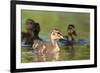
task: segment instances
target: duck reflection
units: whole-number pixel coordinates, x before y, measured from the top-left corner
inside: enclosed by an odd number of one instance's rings
[[[48,61],[58,61],[59,59],[59,52],[55,52],[47,54],[47,56],[46,56]]]
[[[41,55],[36,53],[36,54],[33,55],[33,60],[36,62],[42,62],[46,61],[46,55],[44,54]]]
[[[47,53],[49,54],[45,53],[42,54],[36,53],[33,55],[33,59],[35,62],[39,62],[52,61],[58,61],[59,59],[59,52],[55,52],[51,53]]]

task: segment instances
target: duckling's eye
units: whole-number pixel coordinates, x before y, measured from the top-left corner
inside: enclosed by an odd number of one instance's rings
[[[59,33],[58,31],[57,34],[61,35],[60,31]]]

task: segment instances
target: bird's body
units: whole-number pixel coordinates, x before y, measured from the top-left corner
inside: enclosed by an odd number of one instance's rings
[[[51,42],[49,42],[38,40],[34,40],[34,42],[32,46],[33,49],[35,53],[41,54],[39,55],[45,54],[46,56],[52,54],[53,55],[55,53],[59,52],[60,50],[60,49],[57,42],[59,40],[57,39],[63,38],[63,37],[60,32],[56,29],[54,29],[50,35],[50,38]],[[56,60],[58,57],[58,54],[56,54],[57,56],[51,56],[54,57]]]

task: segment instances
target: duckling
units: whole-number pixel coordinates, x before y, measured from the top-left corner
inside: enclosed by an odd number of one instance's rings
[[[62,38],[63,40],[63,37],[61,33],[58,29],[54,28],[56,29],[53,29],[50,35],[50,38],[51,42],[49,43],[44,41],[38,40],[34,40],[34,42],[32,46],[32,50],[33,49],[35,53],[43,54],[44,53],[48,53],[46,54],[50,53],[48,54],[52,53],[61,51],[60,50],[59,45],[58,47],[57,40],[58,40]]]
[[[74,43],[72,42],[76,39],[73,38],[73,34],[74,36],[78,36],[77,35],[74,24],[69,24],[68,27],[68,31],[67,29],[68,34],[67,38],[68,40],[67,41],[67,45],[69,53],[69,59],[73,59],[75,54],[75,48],[73,46]]]

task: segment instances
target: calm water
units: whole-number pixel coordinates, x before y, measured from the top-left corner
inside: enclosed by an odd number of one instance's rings
[[[90,58],[90,49],[86,46],[75,46],[74,52],[70,53],[72,52],[68,52],[70,51],[66,48],[59,48],[61,49],[60,52],[57,52],[49,54],[40,54],[32,52],[32,50],[28,50],[27,48],[29,47],[26,47],[22,48],[22,51],[21,60],[23,63],[32,62],[38,62],[51,61],[61,61],[74,60],[85,60]]]
[[[69,49],[63,45],[62,46],[59,42],[60,50],[59,52],[50,53],[48,54],[44,53],[40,54],[38,53],[34,53],[34,51],[33,50],[29,50],[32,48],[28,46],[27,48],[27,45],[22,46],[24,45],[22,45],[21,52],[21,61],[22,63],[33,62],[38,62],[53,61],[61,61],[76,60],[85,60],[90,58],[90,49],[88,45],[82,45],[84,44],[78,45],[74,45],[74,50],[73,48],[70,53],[70,50],[71,49]],[[46,37],[41,37],[44,39],[49,39]],[[48,42],[51,40],[46,40]]]

